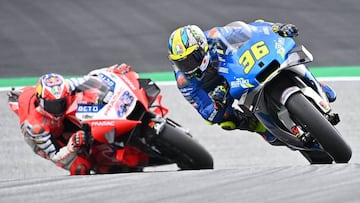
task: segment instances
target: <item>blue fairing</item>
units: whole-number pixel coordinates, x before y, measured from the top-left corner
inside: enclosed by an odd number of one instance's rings
[[[276,62],[280,65],[287,57],[287,53],[294,48],[296,44],[293,39],[282,37],[272,31],[270,26],[266,24],[253,24],[251,27],[251,38],[246,42],[229,53],[220,54],[219,74],[225,77],[230,86],[230,93],[234,98],[239,99],[246,90],[251,91],[251,89],[256,88],[260,83],[256,78],[261,72],[267,68],[269,64]]]

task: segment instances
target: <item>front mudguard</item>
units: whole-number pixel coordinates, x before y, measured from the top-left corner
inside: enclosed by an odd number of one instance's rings
[[[315,106],[324,114],[329,113],[331,110],[331,108],[328,101],[322,97],[310,87],[306,86],[300,88],[297,86],[292,86],[285,89],[285,90],[282,94],[280,100],[281,104],[284,105],[285,105],[289,97],[297,92],[302,92],[306,97],[312,101]]]

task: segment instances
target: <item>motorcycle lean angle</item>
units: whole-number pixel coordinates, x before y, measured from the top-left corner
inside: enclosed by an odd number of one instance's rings
[[[92,174],[96,174],[99,168],[106,167],[112,167],[111,173],[128,172],[139,172],[143,171],[145,167],[149,167],[176,164],[180,170],[190,170],[213,169],[213,159],[209,152],[185,129],[179,124],[166,116],[169,111],[161,102],[162,96],[160,88],[150,79],[144,78],[140,78],[136,72],[132,71],[124,73],[117,73],[103,70],[105,71],[97,71],[96,77],[90,79],[78,87],[79,92],[75,94],[76,100],[66,112],[77,117],[83,124],[82,129],[91,133],[92,140],[88,147],[87,155],[93,163]],[[128,146],[133,147],[145,154],[145,158],[146,162],[139,162],[134,164],[126,165],[122,161],[123,149]],[[101,144],[105,144],[115,150],[113,155],[118,162],[113,159],[96,160],[96,153],[108,153],[97,150],[92,150],[92,147]],[[9,103],[10,108],[16,113],[18,109],[18,105],[17,100],[13,98]],[[111,95],[105,103],[104,101],[105,95]],[[17,92],[21,95],[21,90]]]
[[[260,121],[267,130],[291,150],[297,150],[312,164],[346,163],[351,159],[352,153],[351,149],[335,126],[340,120],[339,115],[332,111],[329,100],[316,79],[304,64],[311,62],[313,58],[312,54],[302,45],[297,45],[293,39],[280,36],[271,31],[269,27],[259,25],[255,26],[238,21],[228,25],[223,31],[241,28],[243,35],[234,35],[227,40],[219,30],[214,34],[226,48],[220,56],[220,64],[219,73],[226,78],[229,85],[229,93],[236,101],[233,106],[255,121]]]

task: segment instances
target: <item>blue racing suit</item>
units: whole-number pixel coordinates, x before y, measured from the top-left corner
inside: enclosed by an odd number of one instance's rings
[[[209,64],[201,78],[187,76],[174,65],[173,66],[178,88],[183,95],[187,100],[198,112],[203,118],[211,123],[218,123],[223,129],[236,129],[247,130],[258,133],[263,136],[265,140],[274,145],[280,145],[284,144],[280,141],[268,131],[264,127],[261,123],[252,120],[248,118],[240,112],[233,109],[232,106],[234,100],[228,93],[226,99],[225,105],[220,109],[211,97],[213,90],[219,86],[229,86],[225,78],[218,74],[218,64],[222,59],[218,57],[218,53],[222,53],[226,51],[226,44],[223,44],[224,41],[231,43],[244,42],[252,35],[246,35],[246,30],[241,28],[241,26],[236,26],[236,21],[223,27],[216,27],[204,32],[209,46],[210,60]],[[292,37],[297,36],[297,29],[293,29],[292,25],[283,27],[284,24],[260,21],[250,22],[249,24],[255,27],[268,27],[273,31],[284,37]],[[325,84],[320,84],[331,102],[335,100],[336,96],[335,92]],[[235,125],[230,128],[227,126],[222,124],[229,121],[233,122]],[[218,40],[219,36],[224,37],[226,40]],[[310,76],[309,81],[315,80],[316,79]],[[221,35],[217,35],[216,33],[221,33]],[[252,32],[256,32],[255,28]]]
[[[223,85],[228,86],[226,79],[222,76],[218,74],[218,68],[219,60],[218,53],[224,52],[226,49],[226,45],[222,44],[214,35],[214,31],[220,32],[229,42],[235,34],[239,40],[244,34],[242,28],[225,26],[226,27],[216,27],[204,32],[208,41],[210,57],[210,62],[202,77],[200,78],[188,76],[183,73],[174,65],[174,72],[178,88],[187,101],[196,109],[201,116],[211,124],[219,124],[222,128],[227,130],[234,129],[248,130],[254,132],[254,131],[262,135],[264,139],[273,145],[280,145],[284,144],[266,130],[260,122],[253,121],[238,111],[234,110],[232,106],[234,100],[228,93],[226,99],[225,106],[221,108],[217,108],[216,104],[210,96],[216,87]],[[261,21],[261,22],[256,21],[248,24],[255,26],[269,26],[272,30],[274,25],[279,25],[273,23]],[[229,122],[234,124],[228,125]]]
[[[217,86],[226,84],[227,83],[224,77],[220,76],[217,72],[218,68],[218,63],[219,59],[217,53],[225,50],[225,45],[221,44],[217,39],[211,36],[211,32],[215,29],[219,32],[221,32],[224,37],[231,39],[231,36],[239,34],[243,34],[241,29],[236,29],[236,27],[229,29],[229,27],[216,27],[204,32],[207,38],[211,58],[208,67],[205,71],[204,78],[191,77],[187,76],[174,66],[175,71],[175,76],[177,83],[178,88],[183,95],[193,106],[199,113],[204,119],[212,123],[220,123],[224,121],[229,119],[233,119],[234,111],[232,107],[233,99],[228,93],[226,100],[226,106],[220,109],[216,108],[213,100],[209,95]],[[268,25],[270,28],[274,23],[262,22],[258,22],[249,23],[255,26],[258,25],[264,26]],[[243,128],[247,129],[247,126],[242,126]]]

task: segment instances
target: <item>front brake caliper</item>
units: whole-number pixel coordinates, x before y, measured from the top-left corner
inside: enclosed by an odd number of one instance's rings
[[[164,118],[160,117],[155,117],[153,118],[152,118],[149,124],[150,127],[154,129],[156,134],[159,135],[161,133],[165,126],[166,122],[166,120]]]

